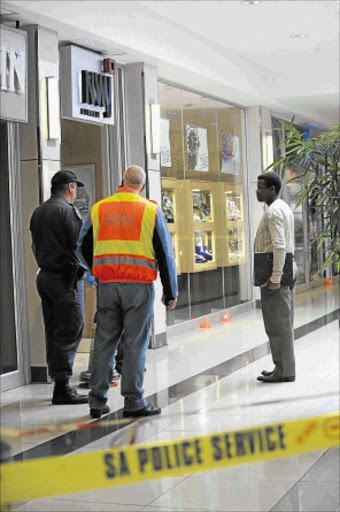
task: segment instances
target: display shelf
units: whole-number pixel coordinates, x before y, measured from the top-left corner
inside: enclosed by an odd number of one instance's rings
[[[188,242],[185,246],[184,251],[185,252],[183,260],[182,271],[191,272],[200,272],[212,269],[217,268],[216,252],[215,215],[215,184],[203,181],[185,180],[185,186],[186,208],[187,212],[186,219],[187,236]]]
[[[224,190],[225,200],[225,204],[226,218],[227,222],[236,221],[243,221],[244,214],[243,211],[243,203],[241,194],[236,192],[235,190],[230,189],[230,186],[224,186],[228,190]]]
[[[245,217],[243,195],[242,187],[233,184],[221,183],[219,186],[219,191],[217,200],[222,213],[222,222],[218,224],[218,235],[222,241],[222,250],[218,255],[218,265],[228,266],[238,265],[245,262],[246,254],[246,242],[244,220]]]
[[[162,209],[171,236],[174,252],[177,270],[177,274],[181,274],[180,265],[179,238],[178,225],[179,227],[179,207],[178,209],[179,201],[179,181],[175,178],[162,178],[161,182],[162,186]]]

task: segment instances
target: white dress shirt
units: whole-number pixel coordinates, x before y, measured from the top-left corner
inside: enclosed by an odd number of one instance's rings
[[[274,283],[280,283],[285,262],[286,252],[294,254],[294,218],[292,210],[285,201],[278,198],[272,202],[264,213],[257,230],[254,245],[254,251],[262,253],[273,252],[273,271],[270,280]]]

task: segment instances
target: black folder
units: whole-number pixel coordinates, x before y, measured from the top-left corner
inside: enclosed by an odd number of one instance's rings
[[[273,253],[262,253],[254,252],[254,282],[255,286],[260,286],[270,278],[272,274],[273,264]],[[281,280],[281,285],[293,287],[294,286],[293,257],[293,253],[286,253],[285,263]]]

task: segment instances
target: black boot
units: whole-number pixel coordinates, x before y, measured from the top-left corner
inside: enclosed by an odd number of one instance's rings
[[[57,379],[55,382],[55,386],[53,394],[52,403],[53,405],[57,405],[72,404],[70,405],[83,404],[88,403],[88,396],[84,395],[79,395],[75,389],[70,388],[68,380],[61,380]]]

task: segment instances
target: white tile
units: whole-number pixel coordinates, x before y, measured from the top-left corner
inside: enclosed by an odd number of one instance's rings
[[[339,499],[340,487],[338,483],[306,482],[298,482],[282,500],[273,507],[273,512],[306,512],[330,512],[335,510],[339,503]]]
[[[315,463],[317,459],[315,453],[303,455],[268,461],[259,462],[247,465],[242,465],[208,472],[210,477],[221,479],[226,479],[237,480],[235,479],[247,480],[278,481],[295,482],[301,479],[306,473]],[[319,453],[319,458],[322,456]]]
[[[292,486],[292,482],[256,481],[256,486],[254,481],[238,480],[221,480],[212,477],[208,474],[200,476],[190,476],[172,490],[166,493],[158,499],[153,502],[151,506],[165,506],[175,510],[185,511],[189,509],[191,510],[228,511],[240,511],[252,512],[267,511],[281,499]]]
[[[293,383],[270,385],[262,384],[255,379],[263,369],[273,369],[272,358],[268,355],[163,408],[161,416],[144,422],[137,430],[137,442],[153,441],[242,428],[322,413],[338,408],[339,378],[339,326],[337,320],[296,341],[297,380]],[[20,505],[21,510],[40,511],[124,510],[133,512],[141,509],[151,512],[223,510],[268,511],[277,504],[295,482],[303,478],[322,478],[327,472],[328,465],[320,476],[313,476],[313,466],[326,451],[321,450],[303,456],[258,463],[209,472],[176,477],[148,483],[35,501]],[[169,387],[267,341],[264,331],[261,310],[254,310],[233,318],[231,325],[217,324],[208,332],[197,329],[169,341],[169,346],[147,352],[145,383],[146,396]],[[51,406],[53,384],[34,384],[1,393],[1,420],[6,426],[15,425],[25,428],[36,425],[89,421],[88,405],[73,406]],[[296,328],[339,307],[338,286],[329,293],[323,288],[296,296]],[[77,453],[109,448],[115,443],[127,444],[129,426],[121,431],[102,438],[80,449]],[[59,435],[59,432],[42,434],[13,442],[14,454]],[[113,411],[124,407],[119,387],[109,389],[109,405]],[[87,359],[77,355],[71,386],[77,386],[80,372],[87,368]],[[301,490],[306,493],[306,486]]]
[[[339,483],[340,479],[340,462],[339,457],[340,453],[339,449],[334,448],[327,451],[313,466],[303,477],[302,481],[317,482],[335,483]]]
[[[118,487],[114,487],[106,489],[86,492],[87,493],[77,493],[77,495],[73,495],[73,499],[77,500],[77,502],[110,503],[119,503],[125,505],[147,505],[168,491],[176,487],[186,477],[170,477],[144,483]],[[57,497],[60,500],[70,500],[70,495]]]
[[[36,445],[33,443],[24,443],[19,440],[17,441],[9,441],[8,443],[10,447],[11,451],[11,455],[13,456],[24,451],[34,447]]]
[[[202,413],[190,415],[189,417],[183,418],[183,420],[170,427],[169,430],[174,431],[179,431],[183,430],[190,431],[194,431],[204,433],[220,432],[228,430],[234,430],[240,428],[246,428],[258,425],[262,425],[270,420],[270,416],[259,415],[255,416],[245,412],[242,414],[233,414],[233,410],[232,413],[214,414]]]
[[[97,503],[91,501],[89,502],[81,502],[70,500],[48,499],[44,499],[40,500],[34,500],[21,505],[14,510],[17,512],[102,512],[106,511],[111,512],[139,512],[142,507],[138,507],[113,503],[107,504],[99,502]]]
[[[304,400],[300,400],[287,405],[288,406],[272,418],[274,422],[277,422],[287,420],[293,420],[299,418],[306,418],[335,412],[339,410],[338,399],[334,398],[320,398],[322,399],[317,398],[313,399],[314,398],[306,399]]]
[[[146,507],[142,509],[142,512],[173,512],[174,510],[173,508],[163,507],[146,506]],[[186,509],[185,508],[185,512],[207,512],[206,510],[200,507],[201,508],[192,509],[194,508]]]

